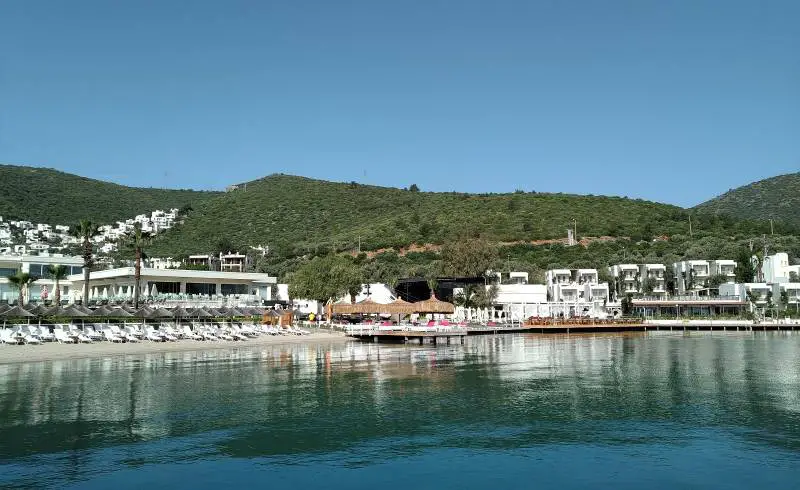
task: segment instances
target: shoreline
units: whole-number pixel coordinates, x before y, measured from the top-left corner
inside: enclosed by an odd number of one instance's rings
[[[166,352],[181,352],[236,349],[253,347],[324,343],[342,343],[352,340],[340,332],[320,331],[304,336],[271,336],[265,335],[245,341],[223,341],[219,342],[207,341],[179,340],[175,342],[154,342],[142,341],[138,343],[123,343],[97,342],[93,344],[62,344],[55,342],[50,342],[39,345],[12,345],[0,344],[0,365],[34,362],[116,357],[130,355],[139,355]]]

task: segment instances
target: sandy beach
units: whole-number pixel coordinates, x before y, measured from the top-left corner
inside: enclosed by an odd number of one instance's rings
[[[154,342],[144,341],[137,343],[124,343],[96,342],[92,344],[61,344],[54,342],[37,345],[12,345],[0,344],[0,364],[54,360],[89,358],[96,358],[164,352],[179,352],[224,349],[235,349],[270,345],[316,343],[345,342],[350,339],[341,332],[323,330],[304,336],[276,336],[264,335],[245,341],[222,341],[218,342],[208,341],[179,340],[175,342]]]

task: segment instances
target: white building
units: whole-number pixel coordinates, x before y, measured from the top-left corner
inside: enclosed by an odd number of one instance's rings
[[[143,260],[147,267],[155,269],[176,269],[181,267],[181,262],[170,257],[166,258],[159,258],[150,258]]]
[[[47,291],[49,299],[54,297],[54,281],[48,277],[48,267],[52,265],[63,265],[69,267],[69,274],[81,274],[83,261],[81,257],[73,257],[58,255],[41,254],[43,255],[8,255],[0,256],[0,302],[9,302],[16,301],[18,294],[17,290],[10,287],[7,277],[21,272],[30,274],[38,278],[29,289],[28,300],[40,300],[44,287]],[[66,300],[69,294],[71,284],[69,280],[60,281],[61,297]]]
[[[272,300],[272,291],[277,282],[276,278],[262,273],[246,273],[177,269],[165,269],[141,268],[140,293],[142,298],[155,295],[157,299],[168,305],[217,304],[239,305],[244,304],[255,304]],[[132,298],[135,286],[134,266],[93,272],[90,277],[90,301],[108,298]],[[75,275],[68,277],[72,284],[74,294],[81,294],[83,286],[83,275]]]
[[[606,303],[609,298],[608,284],[600,284],[598,280],[598,273],[596,269],[578,269],[574,271],[567,269],[555,269],[546,271],[546,286],[549,300],[554,302],[577,303]]]
[[[768,303],[768,297],[772,289],[771,285],[764,283],[725,283],[720,286],[719,291],[720,297],[735,297],[744,301],[750,300],[751,295],[757,306],[762,307]]]
[[[800,276],[800,265],[790,265],[789,258],[787,253],[778,253],[766,257],[763,262],[762,268],[762,272],[765,282],[772,283],[777,283],[790,282],[792,272],[796,275]]]
[[[788,306],[794,311],[800,304],[800,283],[778,282],[771,284],[773,293],[773,302],[776,303],[780,302],[781,294],[785,291],[787,295]]]
[[[711,271],[709,261],[705,260],[688,260],[679,262],[673,264],[673,268],[676,285],[676,293],[680,295],[693,294],[699,290],[707,287],[707,282],[711,275]]]
[[[645,294],[645,281],[650,281],[652,286],[652,291],[648,291],[646,295],[652,297],[666,296],[666,266],[662,264],[617,264],[609,268],[609,273],[615,280],[614,288],[617,299],[629,294],[634,295]]]

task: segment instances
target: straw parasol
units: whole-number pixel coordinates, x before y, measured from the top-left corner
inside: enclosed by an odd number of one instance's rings
[[[10,309],[11,307],[11,306],[5,303],[1,303],[3,304],[0,304],[0,313],[1,313]]]
[[[55,313],[57,316],[76,317],[84,317],[88,316],[86,313],[76,307],[73,305],[66,308],[61,309]]]
[[[207,318],[212,316],[209,312],[202,308],[196,308],[194,309],[189,311],[190,315],[190,316],[194,317],[203,318]]]
[[[111,309],[104,305],[97,308],[93,311],[91,316],[100,317],[105,317],[110,316],[110,310]]]
[[[145,306],[137,310],[132,315],[138,318],[148,318],[152,310]]]
[[[0,312],[0,316],[11,318],[28,317],[32,317],[36,316],[35,314],[30,312],[19,306],[15,306],[1,313]]]
[[[455,306],[451,303],[445,302],[437,299],[434,293],[432,293],[430,298],[426,300],[413,303],[414,311],[418,313],[449,314],[453,314],[455,310]]]
[[[120,318],[125,317],[133,317],[133,314],[122,308],[112,308],[114,309],[109,309],[108,314],[108,316],[112,317],[116,317]]]
[[[148,313],[147,317],[152,319],[159,318],[169,318],[173,317],[173,313],[166,309],[161,307],[160,307]]]
[[[30,312],[31,313],[37,316],[45,316],[47,312],[50,308],[47,307],[41,304],[40,304],[35,307],[29,310]]]
[[[244,312],[240,311],[235,308],[231,308],[227,311],[227,315],[231,317],[242,317],[247,316]]]
[[[206,310],[209,314],[209,316],[216,317],[224,317],[225,315],[218,310],[216,309],[211,308],[211,309]]]
[[[171,312],[173,317],[178,318],[183,318],[192,316],[191,313],[184,308],[182,307],[175,307]]]

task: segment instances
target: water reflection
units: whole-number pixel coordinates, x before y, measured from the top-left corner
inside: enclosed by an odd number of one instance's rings
[[[466,344],[435,348],[356,343],[276,346],[93,359],[0,365],[0,482],[37,486],[81,479],[111,471],[161,462],[192,461],[222,457],[267,458],[273,462],[325,461],[335,455],[348,465],[368,465],[388,457],[405,457],[440,447],[499,450],[568,443],[616,445],[685,444],[702,429],[721,430],[750,443],[790,451],[800,451],[800,336],[785,333],[723,334],[578,335],[568,336],[514,335],[470,338]]]

